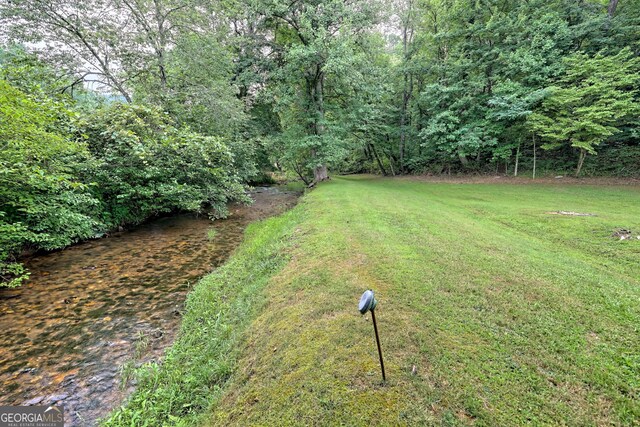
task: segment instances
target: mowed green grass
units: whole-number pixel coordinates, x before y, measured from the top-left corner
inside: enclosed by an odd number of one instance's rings
[[[238,339],[232,372],[222,391],[214,396],[206,414],[198,420],[205,425],[594,425],[638,425],[640,418],[640,240],[620,241],[610,236],[618,227],[640,232],[640,191],[639,187],[431,183],[361,176],[336,178],[310,192],[286,218],[277,254],[287,259],[256,292],[260,305]],[[374,289],[380,304],[376,310],[389,381],[382,385],[370,315],[363,317],[357,311],[358,298],[366,288]],[[596,214],[591,217],[549,215],[558,210]]]

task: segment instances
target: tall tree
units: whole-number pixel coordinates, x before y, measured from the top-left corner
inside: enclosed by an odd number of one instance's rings
[[[349,72],[346,68],[358,38],[374,23],[376,10],[372,3],[362,0],[318,0],[289,2],[277,0],[258,3],[273,31],[279,69],[272,77],[276,88],[275,92],[283,120],[290,122],[284,125],[290,128],[287,144],[291,150],[300,154],[296,156],[313,170],[313,181],[318,182],[328,179],[328,163],[335,159],[340,149],[338,139],[338,129],[328,126],[326,93],[332,79],[340,72]]]
[[[227,23],[209,4],[195,0],[16,0],[0,3],[0,18],[3,25],[2,35],[7,38],[31,43],[31,47],[48,60],[57,68],[66,70],[85,82],[94,82],[97,88],[104,87],[105,91],[114,92],[130,102],[134,99],[134,88],[147,101],[162,105],[171,94],[168,58],[182,40],[191,38],[195,35],[205,35],[202,44],[219,43],[217,36]],[[181,46],[190,46],[185,41]]]
[[[131,93],[127,86],[132,76],[126,74],[123,40],[127,33],[128,20],[120,14],[117,6],[108,0],[17,0],[0,3],[0,21],[4,37],[34,44],[35,48],[42,56],[47,58],[58,68],[63,69],[88,82],[94,82],[101,86],[105,86],[131,101]]]
[[[608,10],[608,14],[610,18],[613,18],[615,14],[618,4],[618,0],[609,0]]]
[[[400,17],[402,32],[402,79],[403,83],[402,92],[402,98],[400,112],[399,130],[400,134],[399,149],[399,165],[401,174],[405,172],[405,148],[407,136],[407,130],[406,128],[408,120],[409,106],[413,92],[413,75],[410,71],[409,67],[413,51],[415,17],[414,0],[406,0],[401,7]]]

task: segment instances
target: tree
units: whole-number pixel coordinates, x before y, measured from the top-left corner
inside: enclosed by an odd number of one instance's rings
[[[28,42],[35,42],[39,53],[58,68],[82,81],[93,82],[116,92],[130,102],[132,98],[128,86],[132,76],[125,73],[128,56],[125,41],[129,22],[116,6],[107,0],[93,0],[89,1],[73,0],[16,0],[0,3],[0,23],[5,37]]]
[[[83,178],[98,183],[92,189],[101,202],[102,220],[111,227],[139,223],[155,215],[177,211],[207,212],[213,217],[226,217],[228,201],[247,201],[241,179],[237,173],[233,155],[224,140],[218,137],[198,135],[187,128],[177,128],[169,115],[151,107],[116,103],[99,110],[84,118],[79,125],[79,133],[86,139],[89,150],[95,158],[93,166],[87,169]]]
[[[288,147],[290,163],[307,166],[313,171],[313,182],[328,180],[328,164],[342,157],[345,152],[340,140],[343,130],[333,125],[328,108],[326,95],[333,78],[347,70],[349,59],[361,34],[375,22],[375,9],[371,3],[361,0],[342,1],[338,0],[312,0],[292,2],[279,1],[259,2],[260,10],[264,11],[266,23],[273,31],[275,42],[272,46],[276,51],[279,68],[271,77],[274,96],[283,122],[284,138]]]
[[[204,34],[205,38],[220,31],[219,26],[224,27],[225,21],[216,22],[218,15],[209,10],[208,3],[189,0],[17,0],[0,3],[0,21],[3,25],[2,36],[28,42],[36,42],[31,46],[37,53],[57,68],[75,76],[74,80],[91,83],[99,90],[117,94],[130,103],[134,98],[133,88],[144,89],[142,99],[161,105],[171,93],[168,58],[185,36],[182,46],[188,46],[189,37],[195,34]],[[211,38],[202,42],[211,42]]]
[[[610,18],[613,18],[615,14],[618,4],[618,0],[609,0],[608,10],[608,14]]]
[[[409,68],[414,49],[413,45],[415,28],[415,19],[414,0],[406,0],[403,5],[400,16],[402,36],[402,98],[400,111],[399,130],[400,135],[399,142],[399,168],[401,173],[405,173],[405,148],[407,137],[407,125],[409,109],[409,105],[413,94],[413,73],[411,73]]]
[[[98,202],[91,194],[88,186],[77,179],[78,172],[88,164],[89,156],[85,145],[73,138],[74,124],[74,115],[61,103],[43,96],[28,95],[0,79],[0,231],[0,285],[17,286],[25,277],[26,272],[15,257],[25,247],[50,250],[63,247],[79,240],[93,236],[102,226],[93,213]]]
[[[529,116],[529,127],[547,142],[542,148],[551,149],[567,144],[578,149],[579,155],[576,171],[578,177],[587,154],[596,154],[596,147],[619,130],[617,128],[640,111],[640,104],[637,97],[640,80],[640,59],[627,48],[612,56],[597,55],[593,57],[578,53],[566,58],[567,71],[557,85],[549,88],[551,94],[534,114]]]
[[[6,81],[13,87],[33,96],[41,96],[57,99],[64,102],[70,100],[69,95],[74,96],[78,91],[78,83],[64,72],[49,67],[35,55],[28,53],[24,46],[14,44],[4,48],[0,47],[0,78]]]
[[[165,79],[165,86],[163,90],[153,85],[139,84],[136,98],[139,102],[159,105],[173,117],[180,126],[189,126],[192,130],[205,135],[216,136],[232,139],[238,137],[247,120],[242,99],[238,97],[238,87],[232,83],[233,73],[233,64],[231,54],[219,41],[215,35],[205,34],[193,34],[180,37],[171,51],[166,54],[164,67]]]

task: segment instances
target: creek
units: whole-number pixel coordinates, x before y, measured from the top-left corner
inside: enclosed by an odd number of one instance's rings
[[[65,426],[91,426],[120,404],[135,387],[127,378],[127,371],[143,363],[161,360],[163,352],[174,340],[178,331],[186,295],[198,279],[222,264],[242,241],[244,230],[249,223],[281,213],[295,204],[299,194],[274,187],[262,187],[252,190],[253,205],[231,205],[229,219],[211,221],[205,217],[185,214],[156,219],[132,230],[114,233],[107,237],[81,243],[59,251],[31,257],[25,262],[32,276],[18,289],[0,289],[0,405],[36,405],[63,404],[65,408]]]

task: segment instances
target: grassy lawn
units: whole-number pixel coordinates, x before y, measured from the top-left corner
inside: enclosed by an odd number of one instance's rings
[[[229,264],[201,282],[190,297],[181,336],[162,367],[148,373],[130,404],[111,419],[114,425],[124,424],[142,413],[145,420],[208,425],[572,425],[636,425],[640,419],[640,240],[620,241],[610,236],[618,227],[640,232],[640,187],[430,183],[360,176],[336,178],[307,194],[298,207],[284,215],[251,227],[247,240]],[[358,297],[367,287],[375,290],[379,303],[377,315],[387,370],[387,384],[381,382],[371,321],[357,312]],[[591,213],[597,216],[567,216],[547,214],[558,210]]]

